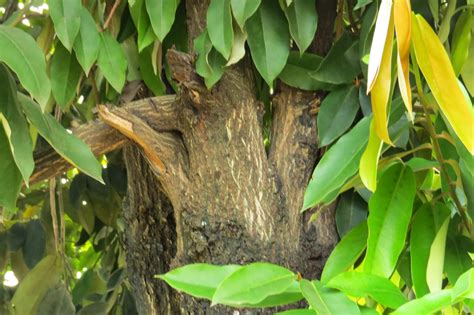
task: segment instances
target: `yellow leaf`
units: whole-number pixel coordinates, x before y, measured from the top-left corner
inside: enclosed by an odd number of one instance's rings
[[[412,116],[411,86],[409,80],[409,59],[411,35],[411,8],[409,0],[395,0],[394,5],[394,21],[397,40],[397,66],[398,64],[397,70],[400,92],[405,105],[409,113],[410,117]]]
[[[388,125],[387,114],[387,110],[390,94],[391,87],[392,51],[393,37],[394,29],[393,16],[389,15],[389,24],[386,41],[384,47],[378,75],[373,85],[371,92],[372,112],[373,110],[375,129],[379,138],[388,144],[393,145],[390,139],[387,126]]]
[[[377,174],[378,162],[383,142],[379,138],[376,133],[375,128],[374,119],[372,119],[370,129],[368,144],[361,158],[359,166],[359,174],[361,179],[363,183],[370,191],[374,192],[376,188],[377,178]]]
[[[369,63],[368,67],[367,88],[367,94],[371,91],[375,83],[377,77],[379,73],[383,57],[384,48],[387,40],[393,36],[393,31],[391,37],[389,33],[390,26],[389,26],[392,14],[392,0],[382,0],[379,10],[375,27],[370,53]]]
[[[422,16],[418,15],[412,15],[413,20],[412,23],[413,28],[412,39],[417,62],[442,112],[461,141],[471,154],[474,154],[474,112],[464,96],[458,84],[457,79],[449,58],[442,44],[436,34]]]

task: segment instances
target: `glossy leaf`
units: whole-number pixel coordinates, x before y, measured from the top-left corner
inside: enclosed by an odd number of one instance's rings
[[[304,298],[299,287],[298,281],[294,280],[292,284],[284,291],[280,293],[266,297],[265,299],[257,303],[239,305],[239,307],[251,308],[274,307],[276,306],[292,304],[302,300]]]
[[[106,32],[101,32],[101,45],[98,58],[97,64],[107,80],[111,85],[117,92],[121,92],[123,87],[125,83],[127,66],[127,61],[124,52],[122,48],[116,40],[112,37],[110,33]]]
[[[64,285],[60,285],[53,288],[49,289],[45,296],[40,302],[38,306],[38,310],[37,315],[72,315],[76,314],[75,307],[73,303],[70,295],[68,291]]]
[[[381,63],[378,67],[377,72],[377,76],[371,87],[371,98],[372,110],[374,117],[375,131],[379,138],[388,144],[393,145],[388,132],[388,109],[390,98],[391,82],[392,76],[391,72],[392,68],[392,48],[394,27],[393,22],[393,17],[390,16],[389,27],[388,25],[387,36],[381,59]],[[370,74],[370,68],[371,64],[369,62],[369,76]],[[374,42],[371,46],[374,47]]]
[[[313,40],[316,32],[318,20],[318,15],[316,11],[316,3],[312,0],[293,0],[290,5],[287,6],[283,5],[282,7],[288,21],[290,33],[299,48],[301,54],[307,49]]]
[[[397,315],[409,315],[428,314],[432,314],[450,305],[451,303],[451,290],[444,290],[437,292],[428,294],[420,298],[411,301],[399,307],[396,311],[390,314]]]
[[[472,39],[471,30],[473,27],[473,21],[472,14],[470,10],[464,10],[459,17],[456,23],[452,38],[452,52],[451,59],[454,71],[457,76],[460,73],[469,56],[469,47]]]
[[[179,290],[196,297],[212,300],[216,289],[223,280],[228,276],[242,267],[235,265],[219,266],[204,264],[191,264],[169,271],[168,273],[156,276],[163,280],[175,289]]]
[[[175,20],[175,17],[179,2],[179,0],[145,0],[147,12],[153,29],[160,42],[162,42],[171,29],[172,26]]]
[[[56,34],[64,46],[69,51],[71,51],[76,38],[80,30],[82,10],[82,5],[80,0],[49,0],[48,3],[50,15],[55,27]]]
[[[458,280],[456,282],[453,289],[451,295],[453,301],[466,298],[473,299],[474,299],[474,268],[471,268],[460,276]]]
[[[368,226],[369,234],[367,244],[367,250],[364,262],[364,271],[376,275],[384,277],[390,277],[396,265],[398,258],[402,251],[405,244],[405,239],[412,212],[413,203],[415,195],[415,178],[411,169],[398,163],[388,168],[381,176],[377,189],[369,201],[369,207]]]
[[[416,213],[413,219],[413,224],[410,237],[410,247],[415,255],[411,255],[411,267],[412,281],[414,286],[414,290],[418,298],[419,298],[430,292],[427,281],[427,268],[430,255],[430,250],[436,235],[445,220],[449,217],[450,213],[449,209],[441,203],[437,203],[434,207],[430,204],[424,204]]]
[[[337,205],[336,212],[336,225],[338,233],[341,238],[343,237],[356,226],[361,222],[366,220],[368,212],[368,206],[366,202],[362,199],[358,193],[354,192],[346,192],[341,195]]]
[[[407,299],[393,283],[388,279],[378,276],[370,274],[352,271],[340,274],[329,281],[329,283],[325,286],[337,289],[353,297],[370,297],[380,304],[392,308],[396,308],[407,302]]]
[[[81,66],[84,71],[87,76],[92,66],[97,60],[101,45],[101,40],[97,28],[95,21],[87,9],[82,8],[81,17],[81,22],[79,34],[77,36],[73,46],[77,60]]]
[[[317,122],[319,141],[319,145],[320,147],[329,145],[351,127],[359,108],[358,99],[358,89],[353,85],[349,85],[333,91],[326,96],[321,104],[319,112],[317,116]]]
[[[339,191],[349,178],[354,175],[357,171],[361,155],[367,143],[369,129],[370,119],[364,118],[345,135],[340,138],[324,155],[317,165],[305,192],[303,210],[310,208],[320,203],[330,203],[337,195]]]
[[[412,115],[411,86],[409,79],[409,62],[410,50],[411,28],[411,9],[410,0],[394,0],[394,22],[397,41],[397,70],[400,93],[410,116]]]
[[[285,268],[267,263],[252,263],[238,269],[223,280],[217,288],[212,299],[212,305],[221,304],[235,306],[258,303],[270,296],[284,292],[293,282],[296,278],[295,274]]]
[[[62,157],[88,175],[100,182],[103,182],[101,175],[101,171],[102,167],[92,153],[89,147],[81,140],[66,130],[54,117],[47,113],[42,113],[38,105],[29,98],[23,95],[19,94],[19,101],[29,121],[36,127],[38,131]]]
[[[261,0],[231,0],[231,4],[232,10],[233,15],[240,28],[243,29],[246,21],[255,13],[260,5]]]
[[[447,232],[450,218],[449,219],[449,215],[442,223],[437,232],[434,238],[430,248],[430,254],[426,269],[427,281],[428,286],[431,292],[436,292],[441,290],[442,286],[443,278],[445,252]]]
[[[28,272],[26,276],[21,282],[16,290],[11,302],[15,308],[16,314],[35,314],[39,304],[46,294],[48,290],[56,285],[60,279],[61,266],[60,259],[52,254],[43,258],[33,269]]]
[[[376,120],[372,119],[370,129],[369,138],[367,146],[361,158],[359,168],[359,175],[364,186],[368,189],[373,192],[376,190],[377,184],[377,179],[378,161],[381,153],[382,147],[383,142],[381,141],[376,133],[375,126],[375,121]]]
[[[46,66],[45,57],[33,38],[27,33],[17,28],[0,25],[0,47],[8,47],[8,49],[0,49],[0,61],[6,63],[9,68],[15,72],[24,88],[36,99],[43,110],[48,100],[51,89],[50,81],[46,73]]]
[[[348,270],[358,259],[366,247],[368,233],[367,224],[366,222],[362,222],[345,235],[333,250],[325,264],[321,277],[321,282],[326,285],[330,280],[339,274]]]
[[[357,75],[361,72],[358,53],[358,41],[345,33],[332,47],[315,72],[311,73],[311,76],[318,81],[333,84],[348,84],[353,82]]]
[[[7,137],[5,133],[3,128],[0,128],[0,157],[1,161],[0,166],[0,173],[3,176],[0,176],[0,205],[6,209],[11,210],[15,208],[16,200],[21,188],[22,176],[16,165],[10,149],[10,145]]]
[[[300,56],[300,53],[291,50],[286,65],[278,77],[281,81],[290,86],[309,91],[326,90],[330,89],[332,85],[319,81],[313,78],[310,73],[316,70],[319,66],[323,59],[323,58],[315,54],[305,53]]]
[[[53,56],[51,62],[50,70],[52,91],[58,105],[64,110],[73,100],[76,95],[77,88],[81,75],[81,67],[74,55],[68,52],[61,44],[57,45]]]
[[[257,69],[269,86],[271,86],[274,79],[278,76],[285,66],[289,53],[289,44],[290,38],[285,18],[280,9],[277,1],[263,1],[254,15],[247,21],[245,29],[246,29],[248,36],[247,40],[250,48],[252,59]]]
[[[393,23],[392,9],[392,0],[382,0],[380,6],[377,17],[372,43],[368,68],[367,85],[367,92],[370,92],[374,86],[379,74],[381,66],[384,66],[388,60],[386,57],[384,62],[383,55],[389,50],[391,51],[391,44],[393,36],[393,24],[391,28],[389,24]],[[387,69],[391,69],[389,65]]]
[[[447,54],[442,44],[428,23],[419,15],[413,15],[413,33],[412,38],[417,62],[441,110],[458,137],[471,154],[474,154],[474,138],[471,126],[474,126],[474,114],[462,92],[459,86],[453,69]]]
[[[7,148],[13,156],[16,166],[21,173],[24,180],[27,184],[34,168],[33,151],[33,146],[27,122],[22,112],[18,102],[16,85],[13,77],[6,66],[0,63],[0,125],[2,125],[11,148]],[[7,155],[7,152],[0,153]]]
[[[233,35],[232,18],[230,4],[230,0],[211,0],[207,13],[207,28],[211,42],[218,52],[227,60],[230,56],[232,49],[234,33]]]
[[[303,278],[300,282],[301,291],[308,302],[312,309],[316,310],[317,314],[340,314],[355,315],[360,314],[357,304],[350,300],[341,292],[331,289],[326,288],[318,281],[309,281]]]

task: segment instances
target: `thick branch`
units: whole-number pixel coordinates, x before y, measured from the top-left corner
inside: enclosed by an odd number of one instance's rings
[[[136,116],[140,117],[151,125],[156,130],[163,131],[172,130],[177,118],[178,112],[173,106],[175,98],[174,94],[131,102],[122,108]],[[101,121],[94,121],[73,129],[73,133],[86,143],[91,149],[95,156],[99,156],[123,147],[129,141],[120,132]],[[35,170],[30,179],[30,185],[45,180],[58,175],[66,171],[71,168],[70,163],[65,160],[51,148],[35,153]]]

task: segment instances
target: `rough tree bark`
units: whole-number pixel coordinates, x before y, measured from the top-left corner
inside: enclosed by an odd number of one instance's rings
[[[248,59],[228,69],[215,87],[209,92],[194,70],[192,55],[169,50],[167,56],[174,78],[182,86],[179,94],[173,102],[162,102],[152,98],[146,101],[154,115],[143,114],[131,107],[112,108],[100,107],[100,118],[137,144],[126,146],[124,153],[128,174],[128,196],[125,202],[126,246],[128,269],[140,314],[219,314],[231,312],[224,308],[209,308],[209,304],[177,293],[152,276],[187,263],[204,262],[219,264],[235,263],[240,264],[256,261],[269,261],[286,266],[310,279],[318,276],[326,258],[337,240],[332,209],[325,210],[315,224],[308,224],[308,216],[299,214],[305,189],[318,155],[315,118],[312,113],[322,95],[297,90],[280,84],[273,98],[274,114],[272,123],[270,151],[266,152],[263,141],[262,123],[263,107],[256,99],[253,76]],[[324,53],[331,46],[336,0],[319,0],[318,4],[319,22],[317,37],[311,48],[313,52]],[[205,24],[207,1],[188,0],[186,4],[188,31],[191,39],[198,35]]]

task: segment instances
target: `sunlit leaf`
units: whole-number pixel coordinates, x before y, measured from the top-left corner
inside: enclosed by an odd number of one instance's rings
[[[413,15],[413,31],[412,38],[417,62],[441,110],[458,137],[471,154],[474,154],[474,136],[472,130],[474,123],[474,113],[470,107],[459,86],[448,56],[436,34],[422,16],[418,15]]]
[[[394,18],[395,30],[397,41],[397,72],[400,92],[406,107],[411,116],[412,111],[411,88],[409,77],[409,59],[410,53],[411,31],[411,9],[410,0],[394,0]]]
[[[458,19],[453,33],[452,40],[452,52],[451,59],[454,71],[457,76],[461,71],[468,58],[472,34],[471,33],[474,28],[473,23],[472,14],[470,10],[465,10],[467,11],[462,12]]]
[[[379,138],[376,133],[374,119],[372,119],[370,129],[369,140],[366,148],[364,152],[361,157],[359,168],[359,174],[362,181],[366,188],[373,192],[376,190],[377,184],[377,176],[378,162],[380,155],[382,147],[383,142]]]
[[[397,315],[409,315],[428,314],[432,314],[451,304],[451,290],[443,290],[438,292],[428,294],[422,297],[411,301],[399,307],[396,311],[390,314]]]
[[[430,248],[430,253],[426,268],[427,282],[430,292],[435,292],[440,291],[442,287],[445,255],[446,238],[450,219],[448,215],[442,223],[437,232],[434,238]]]

